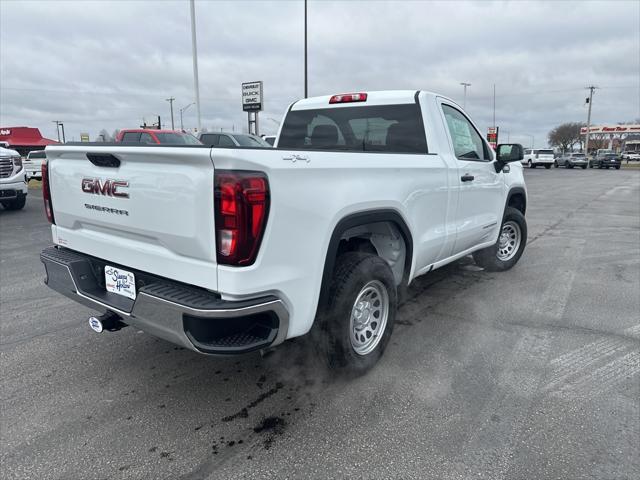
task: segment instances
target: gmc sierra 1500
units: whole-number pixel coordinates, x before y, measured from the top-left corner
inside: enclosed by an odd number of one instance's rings
[[[477,263],[489,271],[510,269],[522,255],[527,237],[525,214],[527,198],[520,161],[523,153],[521,145],[499,145],[496,155],[463,110],[453,100],[425,91],[385,91],[317,97],[297,101],[288,108],[273,149],[105,144],[67,144],[46,147],[47,162],[43,167],[43,198],[55,245],[42,251],[48,286],[77,301],[106,313],[89,321],[94,330],[117,330],[126,323],[190,349],[207,354],[236,354],[269,347],[307,333],[332,368],[358,373],[368,370],[380,357],[392,333],[399,291],[416,277],[472,253]]]

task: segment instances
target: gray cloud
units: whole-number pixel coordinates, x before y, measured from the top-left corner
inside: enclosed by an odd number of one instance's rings
[[[538,145],[544,145],[547,132],[560,122],[585,120],[585,85],[600,85],[594,100],[594,123],[628,121],[640,118],[640,2],[387,2],[373,1],[331,2],[309,1],[309,79],[311,95],[378,89],[422,89],[436,91],[462,102],[461,81],[471,82],[466,108],[482,129],[492,125],[492,84],[496,84],[496,122],[514,141],[529,142],[527,135],[534,135]],[[69,139],[87,131],[93,137],[101,130],[138,126],[143,116],[162,114],[164,123],[170,124],[167,96],[176,96],[176,111],[194,100],[188,1],[154,2],[100,2],[0,1],[0,124],[38,126],[46,136],[56,136],[52,120],[64,120]],[[273,132],[279,119],[289,103],[303,95],[303,2],[197,2],[196,6],[203,123],[207,128],[244,129],[247,120],[240,107],[240,82],[260,79],[265,82],[266,107],[261,124],[264,131]],[[195,127],[195,107],[185,113],[185,127]]]

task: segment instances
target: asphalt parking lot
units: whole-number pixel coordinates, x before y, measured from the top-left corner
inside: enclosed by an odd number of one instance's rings
[[[44,287],[39,251],[51,242],[39,190],[31,190],[26,208],[19,212],[0,211],[1,476],[5,479],[81,479],[330,478],[631,479],[640,477],[640,171],[540,169],[525,171],[529,192],[529,243],[519,264],[507,273],[486,273],[466,259],[416,280],[410,289],[408,302],[401,308],[393,338],[380,364],[366,376],[346,382],[330,378],[309,361],[302,342],[289,342],[264,359],[258,354],[232,358],[209,358],[181,349],[129,327],[117,333],[95,334],[87,325],[88,310]]]

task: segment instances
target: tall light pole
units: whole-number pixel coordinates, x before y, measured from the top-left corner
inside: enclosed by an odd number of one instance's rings
[[[184,107],[179,109],[180,115],[180,122],[181,130],[184,130],[183,121],[183,113],[191,106],[195,104],[193,102]]]
[[[60,142],[60,133],[59,124],[60,122],[56,120],[51,122],[56,124],[57,137],[59,144]]]
[[[308,71],[307,50],[307,0],[304,0],[304,98],[308,98]]]
[[[174,125],[174,121],[173,102],[175,101],[175,97],[171,97],[167,99],[164,99],[170,103],[171,124],[171,129],[173,130],[175,129]]]
[[[586,100],[588,104],[588,114],[586,130],[585,139],[585,147],[584,152],[586,157],[588,158],[589,137],[590,133],[590,125],[592,105],[592,101],[594,90],[599,87],[593,86],[593,85],[585,88],[590,90],[589,96]]]
[[[66,143],[65,132],[64,127],[64,123],[60,121],[57,120],[52,122],[56,123],[58,138],[58,142],[60,142],[60,126],[62,130],[62,143]]]
[[[195,7],[194,0],[190,0],[191,31],[192,35],[192,46],[193,68],[195,96],[195,101],[197,108],[197,123],[198,131],[201,131],[201,110],[199,88],[197,53],[196,28],[195,19]]]
[[[470,87],[471,85],[470,83],[462,82],[459,84],[462,85],[464,88],[463,107],[465,110],[466,108],[466,103],[467,91],[467,87]]]

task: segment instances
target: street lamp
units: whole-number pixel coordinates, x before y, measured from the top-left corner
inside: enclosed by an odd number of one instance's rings
[[[58,138],[58,142],[60,142],[60,127],[62,127],[62,143],[66,143],[64,125],[64,123],[60,121],[56,120],[57,121],[53,121],[53,123],[56,123],[56,126]]]
[[[195,102],[193,102],[182,108],[180,108],[180,122],[181,130],[184,130],[183,121],[183,113],[191,106],[195,104]]]
[[[466,109],[466,101],[467,91],[467,87],[470,87],[471,85],[470,83],[462,82],[459,84],[462,85],[464,89],[463,106],[464,109]]]

